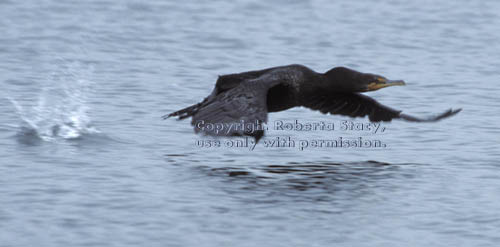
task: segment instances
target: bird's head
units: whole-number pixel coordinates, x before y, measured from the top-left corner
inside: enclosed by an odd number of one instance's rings
[[[327,79],[329,84],[333,84],[336,90],[346,92],[362,92],[373,91],[390,86],[405,85],[405,82],[402,80],[389,80],[382,76],[374,74],[368,73],[362,73],[348,68],[342,67],[337,67],[332,69],[325,73]]]

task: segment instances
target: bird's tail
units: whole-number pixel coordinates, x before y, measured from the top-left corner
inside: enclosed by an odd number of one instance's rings
[[[188,107],[166,115],[162,116],[163,119],[168,119],[166,118],[178,116],[179,120],[190,117],[197,113],[202,103],[198,103],[194,105]]]

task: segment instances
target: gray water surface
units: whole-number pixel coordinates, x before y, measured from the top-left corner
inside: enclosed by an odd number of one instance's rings
[[[0,4],[0,82],[3,87],[0,96],[0,246],[371,246],[496,246],[500,240],[500,167],[499,89],[500,47],[500,1],[418,1],[403,3],[396,1],[197,1],[23,1],[2,0]],[[457,116],[433,124],[420,124],[397,121],[382,124],[384,132],[270,130],[253,151],[246,147],[199,148],[197,140],[211,140],[194,134],[189,121],[161,120],[162,115],[196,103],[210,93],[218,75],[277,66],[299,62],[321,73],[337,65],[407,81],[408,86],[389,88],[367,94],[386,105],[420,116],[438,113],[450,108],[464,108]],[[333,139],[339,137],[376,139],[386,144],[386,148],[269,148],[264,141],[279,137],[290,137],[299,140]],[[368,124],[367,119],[355,119],[321,114],[303,107],[269,115],[270,126],[277,121],[333,122],[338,126],[345,120]]]

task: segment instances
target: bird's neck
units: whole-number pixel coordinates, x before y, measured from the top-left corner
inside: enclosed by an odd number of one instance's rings
[[[323,74],[322,78],[321,83],[318,83],[318,89],[316,90],[321,90],[322,92],[331,93],[350,93],[354,92],[352,85],[341,78],[340,78],[325,74]]]

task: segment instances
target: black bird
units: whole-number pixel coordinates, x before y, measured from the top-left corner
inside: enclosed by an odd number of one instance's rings
[[[404,114],[399,111],[383,105],[371,98],[360,93],[397,85],[405,85],[403,80],[389,80],[382,76],[369,73],[363,73],[344,67],[336,67],[324,73],[318,73],[302,65],[288,65],[260,70],[219,76],[212,93],[201,102],[170,114],[163,116],[164,119],[175,116],[181,119],[192,117],[192,124],[196,132],[219,136],[254,136],[257,142],[263,135],[264,131],[261,124],[266,122],[268,112],[274,112],[286,110],[293,107],[302,106],[325,113],[335,114],[353,117],[368,117],[371,122],[390,121],[394,119],[401,119],[414,122],[432,122],[458,114],[462,109],[455,110],[451,109],[441,114],[424,118],[420,118]]]

